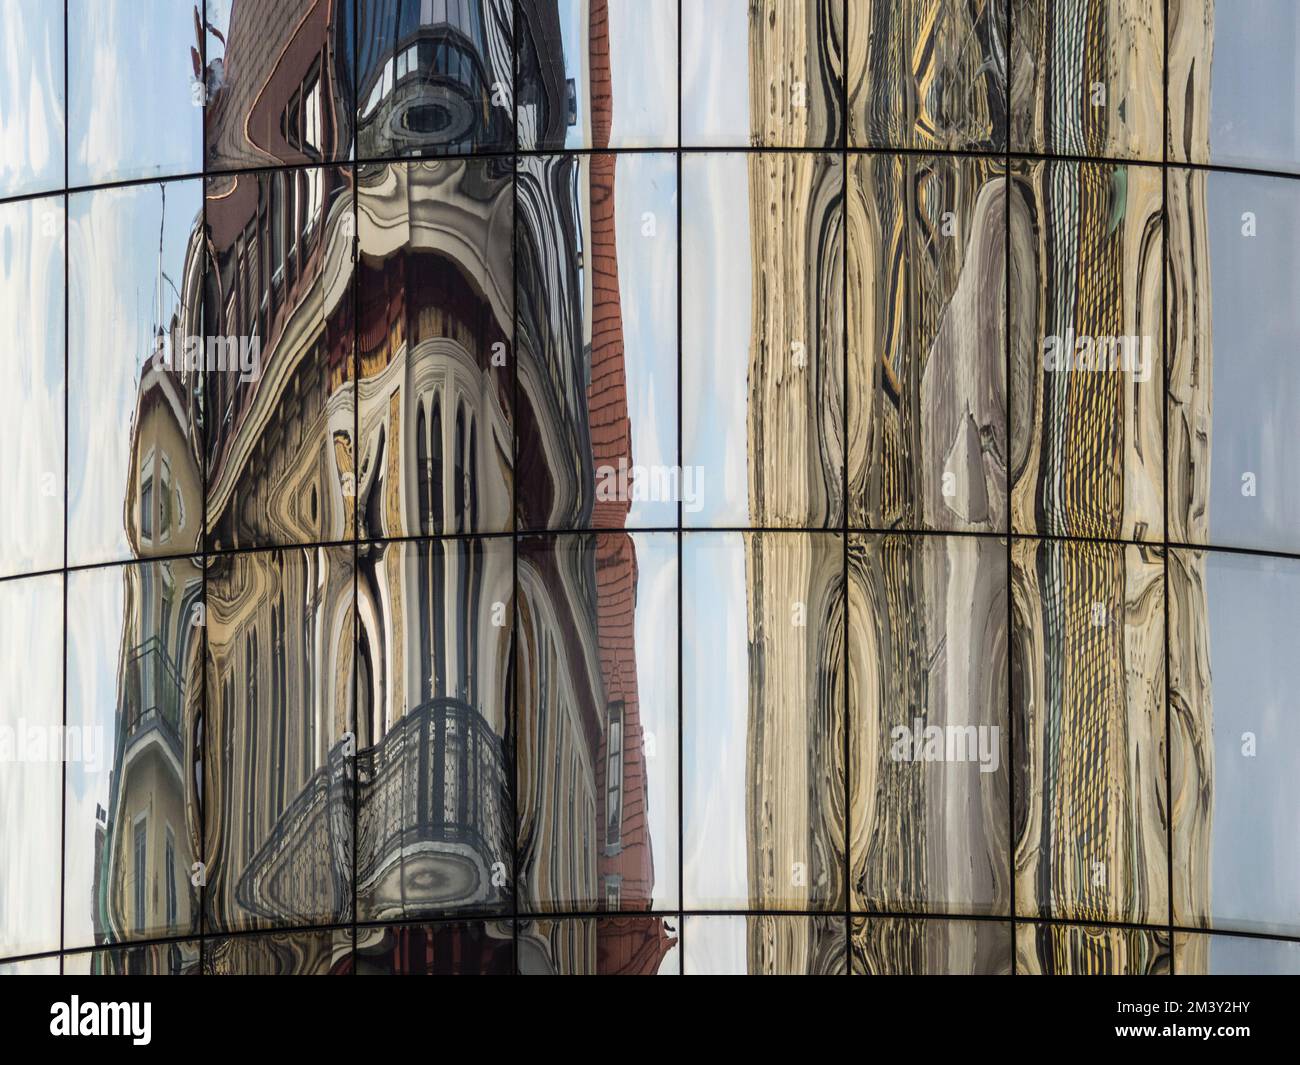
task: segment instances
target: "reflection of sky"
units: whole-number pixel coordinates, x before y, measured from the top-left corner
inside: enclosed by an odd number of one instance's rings
[[[159,250],[162,192],[159,184],[74,194],[69,202],[71,276],[69,332],[69,560],[73,565],[127,557],[123,514],[129,468],[130,437],[142,363],[153,353],[153,329],[157,320]],[[167,183],[165,225],[162,235],[162,269],[178,290],[181,286],[186,245],[192,225],[201,211],[201,181]],[[178,303],[175,290],[163,281],[163,314],[168,320]]]
[[[197,47],[193,5],[172,0],[69,0],[69,180],[73,186],[200,171],[202,162],[202,108],[196,104],[192,90],[194,76],[191,49]]]
[[[0,454],[5,455],[0,471],[0,575],[60,567],[63,559],[63,468],[64,382],[63,303],[64,218],[62,198],[46,198],[0,206]]]
[[[747,146],[749,139],[749,40],[747,0],[696,0],[682,5],[682,144],[702,146]]]
[[[1222,545],[1295,550],[1300,548],[1300,484],[1294,475],[1297,413],[1300,408],[1300,257],[1300,188],[1295,180],[1217,173],[1208,175],[1207,205],[1212,300],[1210,328],[1213,348],[1213,371],[1210,490],[1210,543]],[[1256,475],[1256,496],[1242,496],[1242,475],[1248,471]],[[1256,215],[1256,236],[1244,237],[1242,214],[1249,211]]]
[[[676,466],[677,456],[676,422],[677,382],[676,331],[676,167],[673,155],[632,154],[618,156],[615,179],[616,239],[620,262],[619,279],[627,379],[627,403],[632,425],[632,462],[638,465]],[[632,503],[626,523],[628,527],[673,527],[676,523],[676,502],[644,500]],[[642,235],[642,215],[648,211],[655,215],[655,235]]]
[[[697,514],[684,514],[687,524],[740,527],[748,525],[747,410],[751,289],[747,157],[737,153],[683,157],[683,274],[682,278],[683,350],[683,464],[703,466],[703,509]]]
[[[1300,8],[1294,0],[1220,0],[1216,7],[1211,68],[1209,143],[1214,163],[1294,170],[1300,162],[1300,26]]]
[[[1206,566],[1214,744],[1211,908],[1218,921],[1249,930],[1300,931],[1300,777],[1296,770],[1300,741],[1300,670],[1295,653],[1296,632],[1300,632],[1300,561],[1211,553]],[[1242,735],[1248,731],[1256,736],[1256,756],[1242,755]]]
[[[676,0],[609,0],[608,9],[613,114],[610,135],[610,147],[639,147],[675,144],[677,43],[675,34]],[[577,94],[577,122],[566,131],[566,148],[582,147],[588,140],[590,117],[587,113],[587,0],[560,0],[559,11],[566,75],[581,89]]]
[[[113,765],[118,689],[117,667],[124,621],[124,571],[120,566],[69,574],[68,599],[77,606],[68,612],[68,726],[96,730],[98,749],[97,764],[67,764],[66,887],[68,898],[65,916],[65,935],[68,946],[93,946],[93,900],[96,804],[108,808]]]
[[[637,652],[637,690],[647,758],[648,819],[654,867],[654,909],[671,909],[677,905],[678,872],[677,761],[678,710],[677,645],[677,565],[675,533],[659,534],[633,534],[638,570],[636,594],[635,637]]]
[[[747,918],[736,916],[687,917],[684,942],[685,950],[685,972],[690,975],[727,975],[745,973],[747,965]]]
[[[19,954],[58,948],[59,864],[61,768],[57,760],[0,764],[0,953]],[[62,724],[62,576],[54,575],[0,583],[0,723],[15,739],[24,728],[48,730]]]
[[[15,195],[63,187],[63,5],[53,0],[0,0],[0,195]]]
[[[1300,943],[1231,936],[1211,936],[1209,947],[1209,973],[1214,975],[1300,975]]]
[[[745,555],[740,533],[686,533],[683,545],[683,616],[684,820],[685,904],[687,908],[722,908],[749,903],[745,822],[746,754],[749,685]]]

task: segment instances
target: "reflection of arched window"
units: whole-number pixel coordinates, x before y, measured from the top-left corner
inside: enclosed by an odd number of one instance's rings
[[[455,532],[466,532],[466,464],[467,436],[466,411],[463,404],[457,404],[455,430],[454,477],[453,490],[455,494]]]
[[[469,478],[468,491],[468,509],[469,513],[468,528],[475,531],[478,527],[477,519],[478,515],[477,470],[475,461],[477,425],[471,413],[469,420],[470,426],[468,440],[468,448],[465,463]]]
[[[436,534],[443,532],[443,514],[444,479],[443,468],[444,456],[441,399],[440,394],[435,391],[432,402],[432,414],[430,422],[430,443],[428,465],[430,511],[429,512],[429,533]]]
[[[421,402],[417,404],[416,427],[417,504],[421,531],[424,535],[431,535],[433,531],[430,527],[430,502],[429,493],[431,474],[429,467],[429,450],[426,435],[426,424],[424,404]]]

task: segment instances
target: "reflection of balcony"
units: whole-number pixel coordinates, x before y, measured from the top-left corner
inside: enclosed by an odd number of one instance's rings
[[[510,854],[507,777],[503,740],[487,721],[470,706],[455,699],[439,699],[422,704],[401,718],[378,745],[361,753],[359,760],[360,799],[357,871],[359,896],[366,898],[372,917],[403,912],[409,907],[436,909],[486,902],[498,891],[492,886],[492,865]]]
[[[434,909],[484,901],[493,895],[492,864],[510,855],[507,778],[503,740],[474,708],[452,698],[425,702],[400,719],[378,744],[358,754],[359,792],[357,867],[358,894],[368,899],[372,911],[400,910],[407,905]],[[267,918],[312,920],[322,912],[344,912],[350,904],[351,770],[340,743],[287,808],[239,880],[236,891],[240,905]]]
[[[162,641],[155,636],[136,646],[130,653],[126,663],[123,693],[123,723],[126,747],[131,747],[157,733],[178,757],[181,746],[181,724],[183,689],[180,678]]]
[[[351,842],[352,779],[350,762],[342,742],[330,750],[326,764],[317,769],[277,821],[268,839],[258,849],[236,885],[236,896],[241,906],[266,918],[312,921],[322,913],[346,913],[351,904],[351,887],[343,871],[351,869]],[[269,789],[261,789],[255,801],[269,802]]]

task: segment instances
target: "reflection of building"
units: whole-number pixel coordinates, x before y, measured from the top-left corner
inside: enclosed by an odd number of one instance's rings
[[[512,60],[511,43],[511,0],[481,0],[458,3],[414,3],[409,0],[369,0],[359,6],[361,47],[358,82],[358,146],[361,157],[374,158],[444,152],[466,153],[485,150],[510,150],[513,146],[510,100]]]
[[[519,827],[521,909],[645,910],[652,904],[654,881],[635,643],[637,564],[634,541],[626,533],[612,533],[521,544],[518,569]],[[625,521],[630,501],[594,503],[595,468],[633,459],[627,403],[615,223],[614,156],[592,156],[588,162],[529,160],[518,171],[520,315],[517,342],[520,363],[519,470],[539,508],[527,518],[533,525],[617,526]],[[535,922],[520,928],[520,966],[524,971],[655,972],[674,941],[664,923],[626,917],[600,922]],[[612,113],[606,4],[585,4],[594,144],[607,144]],[[529,61],[547,76],[531,79],[547,86],[564,74],[560,34],[552,10],[523,5]]]
[[[117,667],[118,689],[108,803],[97,826],[92,926],[96,945],[197,930],[197,892],[191,888],[191,868],[198,850],[199,826],[189,816],[197,807],[197,779],[192,762],[201,697],[201,627],[197,624],[203,576],[197,559],[141,563],[122,567],[124,611]],[[203,377],[197,373],[144,358],[132,424],[130,463],[123,519],[129,545],[136,556],[192,550],[201,536],[203,505],[198,412]],[[176,309],[168,315],[163,262],[158,270],[156,350],[175,354],[183,337],[198,334],[198,242],[191,239],[183,286]],[[96,965],[107,971],[179,971],[192,962],[177,944],[167,948],[128,948],[96,956]]]

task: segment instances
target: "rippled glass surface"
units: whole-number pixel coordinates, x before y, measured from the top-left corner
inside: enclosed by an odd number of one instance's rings
[[[443,922],[429,925],[405,925],[386,927],[362,927],[357,929],[355,969],[357,975],[511,975],[514,971],[514,934],[513,921],[486,921]]]
[[[851,867],[854,909],[901,912],[1008,913],[1010,906],[1007,661],[1007,547],[1003,539],[872,536],[850,538],[848,581],[849,609],[850,823],[855,826]]]
[[[1007,390],[1005,322],[987,308],[1000,305],[1006,284],[1006,181],[1000,164],[972,159],[922,156],[859,155],[850,159],[848,174],[848,481],[851,526],[993,532],[1006,529]]]
[[[518,181],[517,282],[519,378],[519,500],[523,526],[541,529],[674,527],[679,509],[701,510],[705,487],[699,470],[677,468],[677,178],[674,158],[660,154],[594,155],[521,159]]]
[[[358,742],[357,903],[361,920],[384,920],[442,911],[499,909],[508,904],[513,851],[510,764],[506,741],[511,711],[507,701],[512,613],[512,548],[508,539],[465,539],[363,547],[358,580],[357,713]]]
[[[1005,150],[1007,122],[1007,41],[1009,0],[927,0],[847,0],[849,135],[852,146]]]
[[[353,936],[351,930],[301,930],[281,933],[205,939],[203,950],[203,975],[352,975],[354,971]]]
[[[1012,710],[1018,754],[1014,847],[1017,915],[1159,924],[1168,921],[1168,846],[1164,763],[1165,733],[1165,626],[1164,559],[1159,548],[1096,543],[1021,540],[1012,544]]]
[[[68,178],[72,186],[198,173],[203,165],[203,93],[199,75],[200,24],[193,5],[172,0],[67,0]]]
[[[1169,399],[1170,534],[1178,542],[1300,552],[1300,485],[1292,474],[1297,419],[1300,415],[1300,364],[1293,356],[1300,323],[1300,182],[1290,179],[1178,169],[1170,171],[1171,253],[1171,334],[1174,340]]]
[[[338,923],[348,920],[352,911],[354,778],[359,762],[353,706],[355,649],[354,564],[352,548],[317,548],[227,555],[210,560],[206,586],[208,649],[202,767],[206,932]],[[287,961],[269,940],[267,947],[247,958],[234,946],[232,969],[306,964],[295,955]]]
[[[495,151],[508,152],[514,149],[514,130],[511,112],[513,0],[358,0],[359,58],[357,81],[357,155],[363,159]]]
[[[660,918],[623,916],[619,917],[525,921],[519,928],[518,970],[521,975],[677,975],[680,964],[678,921]]]
[[[678,5],[671,0],[519,0],[517,102],[518,141],[520,149],[613,148],[674,146],[677,142]]]
[[[1169,156],[1171,160],[1289,171],[1300,171],[1300,107],[1295,89],[1300,55],[1300,9],[1290,0],[1235,0],[1231,4],[1209,0],[1172,0],[1169,5]]]
[[[458,160],[454,161],[366,166],[359,173],[359,329],[361,454],[358,517],[363,537],[509,531],[513,493],[513,376],[506,361],[513,337],[512,191],[507,160]]]
[[[683,544],[683,628],[684,890],[687,909],[728,910],[756,909],[843,910],[844,901],[844,702],[842,661],[844,654],[843,540],[834,534],[782,533],[688,533]]]
[[[62,188],[64,181],[65,92],[64,87],[64,16],[62,4],[39,0],[3,0],[0,4],[0,192],[0,196],[22,195]]]
[[[205,218],[209,234],[204,317],[208,461],[206,515],[210,550],[351,539],[354,534],[359,483],[366,484],[367,470],[357,468],[355,448],[355,308],[353,247],[356,233],[351,170],[332,166],[209,178]]]
[[[1165,45],[1164,0],[1084,0],[1063,4],[1047,0],[1015,0],[1011,18],[1011,147],[1013,151],[1159,161],[1162,157]]]
[[[69,197],[68,420],[68,564],[93,564],[137,557],[191,553],[200,548],[203,519],[203,477],[201,459],[202,374],[188,363],[193,338],[202,336],[202,184],[195,180],[141,185],[74,194]]]
[[[352,158],[356,101],[354,3],[335,0],[204,0],[205,19],[204,78],[206,101],[203,112],[206,170],[221,170],[268,166],[280,163],[313,163],[342,161]]]
[[[764,915],[746,916],[690,916],[685,919],[684,934],[683,972],[687,975],[841,975],[846,971],[846,939],[844,918]]]
[[[1009,922],[901,918],[897,917],[853,918],[851,925],[851,970],[854,975],[1008,975],[1012,970],[1012,928]]]
[[[64,548],[65,300],[64,256],[65,204],[61,196],[0,205],[0,446],[9,459],[0,465],[0,496],[7,504],[0,512],[0,576],[54,569],[62,565]]]
[[[682,26],[681,83],[681,143],[686,146],[717,147],[745,146],[802,148],[835,147],[841,142],[843,121],[842,0],[705,0],[681,5]]]
[[[1177,710],[1173,740],[1175,916],[1179,926],[1300,935],[1300,876],[1294,863],[1294,813],[1300,798],[1293,758],[1300,745],[1300,721],[1294,711],[1298,677],[1292,638],[1300,621],[1300,560],[1180,550],[1173,552],[1170,573],[1171,701]]]
[[[65,776],[64,947],[86,947],[144,939],[180,936],[198,931],[199,892],[190,879],[199,853],[199,808],[202,678],[202,569],[198,558],[172,562],[148,562],[78,571],[69,575],[68,599],[77,606],[68,616],[68,728],[81,739],[81,758],[68,761]]]
[[[683,463],[701,482],[699,500],[682,517],[687,526],[818,528],[839,526],[844,504],[843,387],[843,165],[838,156],[816,154],[695,154],[683,158],[682,395]]]
[[[628,911],[675,908],[678,896],[678,680],[673,663],[677,652],[678,566],[676,537],[672,534],[609,534],[529,538],[519,541],[518,692],[519,876],[529,911]],[[584,678],[580,688],[564,678]]]
[[[1072,925],[1023,923],[1016,926],[1016,971],[1023,975],[1169,975],[1171,959],[1169,932],[1164,929],[1134,929]]]
[[[1017,165],[1011,185],[1010,314],[1013,384],[1010,408],[1013,529],[1018,533],[1160,541],[1164,522],[1160,384],[1164,365],[1161,320],[1163,240],[1161,234],[1162,174],[1156,167],[1034,161]]]

